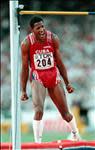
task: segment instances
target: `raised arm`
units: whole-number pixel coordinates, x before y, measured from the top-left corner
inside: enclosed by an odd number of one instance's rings
[[[54,55],[57,66],[62,77],[64,81],[68,92],[71,93],[74,91],[73,87],[71,86],[69,81],[66,68],[62,60],[59,48],[60,46],[59,37],[58,39],[57,35],[53,34],[53,41],[55,50],[55,54]]]
[[[22,92],[21,96],[21,100],[25,100],[28,99],[27,92],[26,94],[26,89],[29,73],[29,43],[28,39],[25,39],[21,44],[21,57],[22,61],[21,68],[21,79],[20,77],[21,81],[21,92]]]

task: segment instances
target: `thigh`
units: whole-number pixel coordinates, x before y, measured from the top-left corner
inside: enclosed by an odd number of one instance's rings
[[[42,112],[43,110],[43,108],[46,94],[46,88],[39,82],[35,80],[32,80],[31,86],[32,88],[32,97],[33,107],[41,110]]]
[[[62,83],[58,83],[56,86],[50,89],[48,89],[48,92],[52,100],[60,112],[63,113],[61,112],[67,113],[69,111],[68,108],[67,101],[64,89],[62,86]]]

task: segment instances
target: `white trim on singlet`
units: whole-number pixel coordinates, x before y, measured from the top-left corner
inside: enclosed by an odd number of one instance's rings
[[[52,38],[51,34],[52,35],[53,34],[49,31],[47,31],[47,41],[50,42],[51,42]]]
[[[33,45],[35,41],[34,40],[34,36],[32,32],[30,35],[29,33],[29,37],[31,44],[32,45]]]

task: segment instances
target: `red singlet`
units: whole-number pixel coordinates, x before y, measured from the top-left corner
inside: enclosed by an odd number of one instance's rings
[[[46,88],[49,88],[55,86],[59,81],[60,83],[60,77],[59,72],[56,66],[56,63],[54,59],[54,48],[52,38],[52,33],[50,31],[46,31],[46,40],[42,43],[38,41],[35,39],[35,35],[32,33],[28,35],[28,38],[31,44],[30,45],[30,65],[31,69],[30,78],[32,80],[37,80],[43,84]]]

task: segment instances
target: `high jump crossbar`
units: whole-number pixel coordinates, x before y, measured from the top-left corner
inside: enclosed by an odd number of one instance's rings
[[[23,15],[35,15],[33,14],[38,15],[95,15],[95,12],[87,12],[79,11],[81,12],[77,11],[76,12],[70,11],[30,11],[26,10],[22,10],[18,12],[20,13],[18,14]]]

